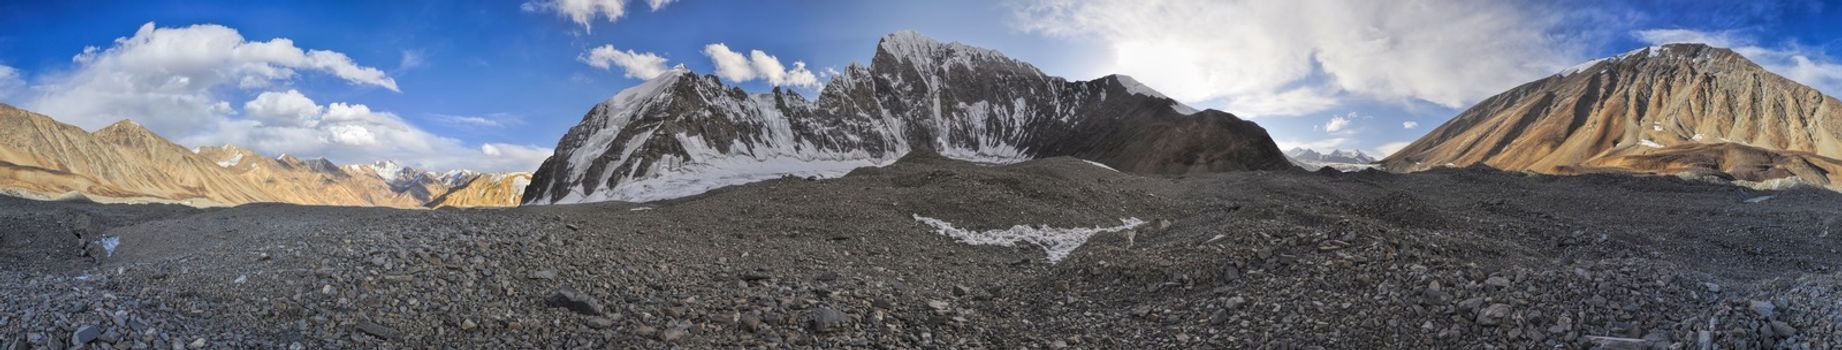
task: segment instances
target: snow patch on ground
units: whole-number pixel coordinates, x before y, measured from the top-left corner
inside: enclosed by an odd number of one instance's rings
[[[97,241],[96,243],[103,248],[107,257],[112,257],[113,252],[120,244],[120,238],[117,236],[106,236]]]
[[[1051,263],[1056,263],[1065,258],[1092,236],[1099,233],[1124,231],[1141,225],[1146,222],[1135,217],[1122,219],[1122,224],[1118,226],[1083,228],[1055,228],[1044,225],[1036,226],[1018,225],[1002,230],[974,231],[958,228],[945,221],[913,214],[914,219],[935,228],[935,233],[955,238],[963,243],[975,245],[994,245],[1008,247],[1013,247],[1020,243],[1035,245],[1044,249]]]
[[[1116,172],[1120,172],[1119,171],[1111,167],[1101,163],[1089,160],[1082,159],[1082,161],[1087,163],[1098,167]]]

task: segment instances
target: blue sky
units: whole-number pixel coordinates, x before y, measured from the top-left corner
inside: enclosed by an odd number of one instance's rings
[[[1355,148],[1380,154],[1413,140],[1479,99],[1581,62],[1664,41],[1695,41],[1733,47],[1771,69],[1835,95],[1842,88],[1842,3],[1807,2],[1564,1],[1560,2],[1372,1],[1081,1],[1045,0],[978,1],[538,1],[486,2],[387,1],[253,2],[246,1],[0,2],[0,102],[21,106],[91,130],[128,117],[186,146],[237,143],[265,152],[327,157],[342,163],[392,159],[435,169],[530,170],[592,105],[639,81],[649,69],[680,64],[756,92],[779,84],[809,92],[825,82],[827,70],[869,60],[880,35],[912,29],[934,38],[992,48],[1073,80],[1123,72],[1191,105],[1231,111],[1264,125],[1284,147]],[[745,58],[757,49],[780,64],[779,70],[720,64],[709,48],[718,43]]]

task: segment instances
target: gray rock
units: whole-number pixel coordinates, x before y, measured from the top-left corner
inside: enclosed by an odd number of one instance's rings
[[[839,273],[830,271],[820,273],[814,278],[818,281],[824,282],[835,281],[841,277]]]
[[[1749,302],[1749,309],[1756,315],[1762,318],[1771,318],[1775,313],[1775,306],[1771,301],[1753,300]]]
[[[89,325],[84,325],[73,331],[70,344],[74,346],[87,344],[97,339],[100,335],[100,331],[97,326]]]
[[[356,326],[357,330],[369,335],[386,340],[394,340],[398,338],[399,334],[395,329],[367,320],[360,320]]]
[[[839,329],[848,319],[844,313],[827,307],[821,307],[814,311],[809,318],[808,324],[815,332],[824,333],[828,333]]]
[[[585,321],[591,328],[598,329],[605,329],[610,328],[616,323],[613,319],[602,317],[590,317]]]
[[[1797,329],[1785,322],[1781,321],[1771,321],[1771,327],[1774,335],[1781,338],[1793,336],[1797,334]]]
[[[684,338],[688,333],[687,329],[680,327],[672,327],[660,332],[659,333],[659,340],[669,343],[674,343]]]
[[[1478,312],[1476,322],[1481,325],[1491,326],[1499,324],[1503,318],[1509,316],[1511,309],[1510,305],[1501,303],[1494,303]]]
[[[588,294],[577,291],[572,288],[567,286],[561,287],[546,300],[546,306],[565,308],[578,313],[586,315],[597,316],[605,315],[604,307],[594,298]]]
[[[1484,283],[1487,285],[1500,288],[1507,288],[1511,286],[1511,281],[1507,278],[1500,276],[1492,276],[1487,279]]]
[[[556,271],[552,270],[538,270],[540,271],[533,272],[530,276],[531,279],[546,280],[552,280],[556,279],[558,275]]]

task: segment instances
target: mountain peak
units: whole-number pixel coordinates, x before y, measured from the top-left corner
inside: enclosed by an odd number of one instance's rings
[[[1698,43],[1674,43],[1656,46],[1640,47],[1617,55],[1590,60],[1556,73],[1559,77],[1566,77],[1581,73],[1600,73],[1615,69],[1644,69],[1654,67],[1681,65],[1688,65],[1705,69],[1725,68],[1758,69],[1762,68],[1743,56],[1729,49],[1716,47]]]

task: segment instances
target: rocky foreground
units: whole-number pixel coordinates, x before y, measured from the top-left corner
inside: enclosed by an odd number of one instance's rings
[[[0,200],[0,348],[690,348],[779,347],[946,348],[1542,348],[1842,348],[1841,194],[1817,190],[1761,192],[1665,177],[1539,176],[1481,170],[1437,170],[1420,174],[1247,172],[1182,177],[1129,175],[1065,157],[992,167],[913,155],[891,167],[866,169],[832,180],[783,179],[724,189],[691,198],[646,204],[611,203],[490,210],[410,210],[262,205],[218,209]],[[977,231],[1041,224],[1056,228],[1109,227],[1135,217],[1146,223],[1131,230],[1098,234],[1056,264],[1037,246],[968,245],[940,233],[918,216]]]

